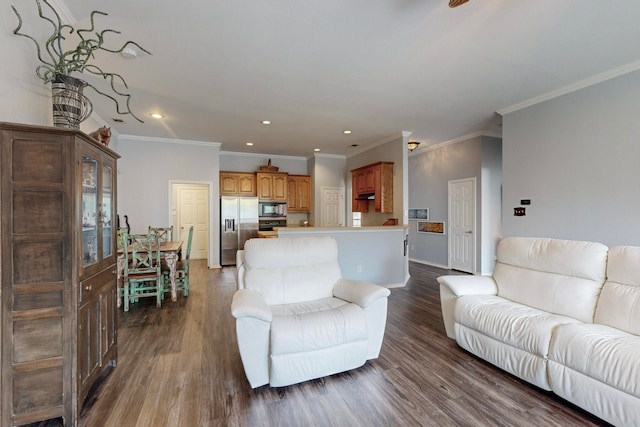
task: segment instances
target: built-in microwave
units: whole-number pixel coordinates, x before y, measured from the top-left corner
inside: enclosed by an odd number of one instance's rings
[[[282,218],[286,217],[287,213],[287,206],[286,202],[260,201],[259,204],[259,217],[264,218]]]

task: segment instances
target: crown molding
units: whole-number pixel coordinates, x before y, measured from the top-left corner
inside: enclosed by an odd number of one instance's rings
[[[361,154],[374,148],[381,145],[403,138],[403,134],[398,135],[391,135],[375,142],[372,144],[365,147],[360,148],[352,153],[346,155],[346,158],[350,158],[357,155]]]
[[[120,135],[119,141],[124,141],[153,142],[173,144],[186,145],[192,145],[212,147],[219,147],[222,145],[221,143],[205,141],[183,140],[179,139],[154,137],[143,136],[129,135]]]
[[[58,13],[63,24],[73,26],[77,22],[76,18],[63,0],[49,0],[49,2]]]
[[[345,155],[334,154],[318,153],[314,153],[313,157],[332,158],[342,159],[346,159],[348,157]]]
[[[485,136],[487,137],[502,138],[501,135],[494,132],[483,131],[479,131],[449,140],[444,141],[426,146],[423,148],[419,148],[408,154],[411,156],[433,150],[440,149],[453,144],[466,141],[471,139]]]
[[[237,152],[227,151],[221,151],[219,155],[228,155],[237,156],[265,158],[274,158],[292,160],[298,160],[303,159],[307,160],[311,157],[299,156],[275,155],[270,154],[256,153]]]
[[[569,93],[613,79],[632,72],[640,70],[640,60],[605,72],[597,74],[569,85],[564,86],[560,88],[542,95],[520,102],[496,111],[499,114],[503,116],[510,113],[520,110]]]

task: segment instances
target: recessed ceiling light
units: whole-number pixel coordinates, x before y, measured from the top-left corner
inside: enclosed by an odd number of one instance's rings
[[[252,146],[255,144],[251,142],[247,142],[246,145],[248,146]]]
[[[151,117],[157,119],[162,119],[164,116],[162,114],[158,113],[153,113],[152,112]]]
[[[352,133],[352,131],[350,130],[345,130],[344,129],[343,134],[347,135]]]
[[[318,148],[314,148],[314,152],[318,152],[321,150]]]
[[[271,121],[269,120],[262,120],[261,123],[265,125],[267,125],[271,124]]]
[[[359,144],[352,144],[349,146],[354,148],[359,146]]]

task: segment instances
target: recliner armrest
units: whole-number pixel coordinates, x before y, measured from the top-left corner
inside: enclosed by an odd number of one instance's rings
[[[333,296],[356,304],[363,308],[365,308],[379,299],[388,297],[390,293],[389,289],[375,284],[349,279],[340,278],[335,284],[333,290]]]
[[[273,316],[271,309],[264,299],[262,295],[254,291],[246,289],[240,289],[234,293],[231,306],[231,310],[232,314],[236,319],[240,318],[249,317],[256,318],[271,323]]]
[[[465,295],[497,295],[498,289],[493,277],[489,276],[476,276],[454,275],[449,275],[445,276],[441,276],[437,278],[438,283],[449,288],[453,294],[457,297]]]

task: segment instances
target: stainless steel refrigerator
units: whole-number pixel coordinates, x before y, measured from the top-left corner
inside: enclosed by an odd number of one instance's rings
[[[244,244],[246,240],[257,237],[258,233],[258,197],[245,197],[221,196],[220,201],[221,233],[221,265],[236,265],[236,250],[244,248]]]

